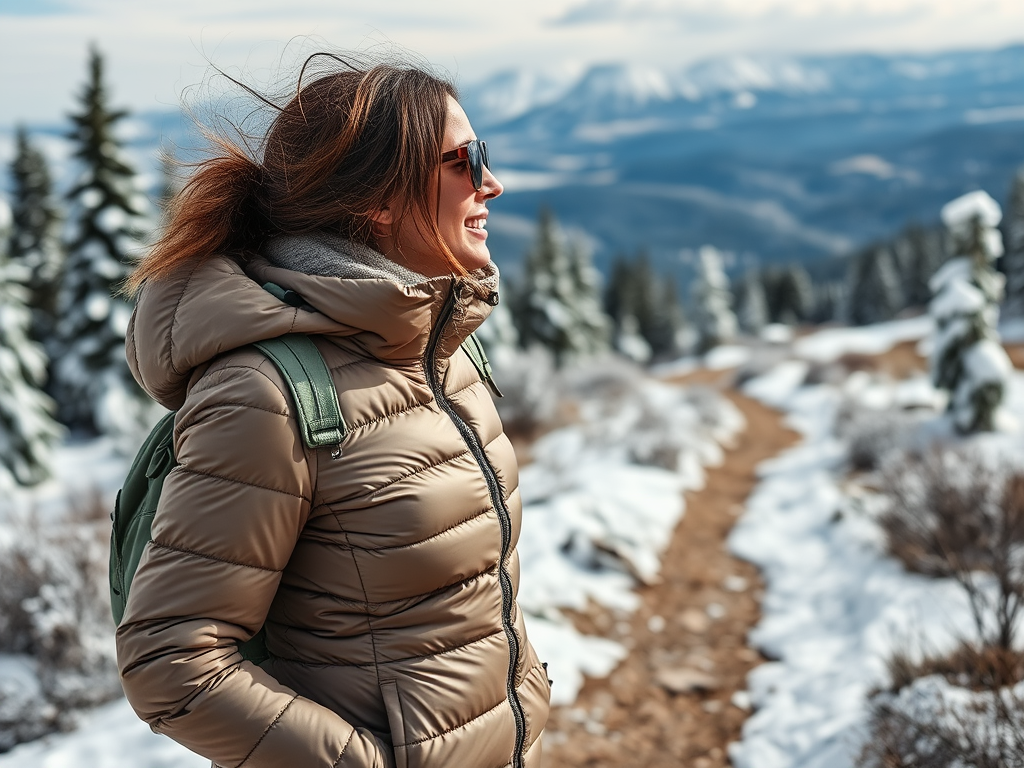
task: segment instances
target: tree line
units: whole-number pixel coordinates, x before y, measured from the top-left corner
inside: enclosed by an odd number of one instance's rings
[[[90,51],[87,75],[67,135],[78,174],[68,190],[59,197],[44,155],[23,127],[17,128],[11,173],[11,204],[0,217],[0,297],[0,459],[19,483],[30,484],[47,477],[51,450],[68,430],[85,434],[132,438],[151,421],[155,406],[133,380],[124,359],[124,340],[131,312],[130,302],[117,294],[153,227],[151,208],[115,130],[127,113],[110,107],[102,56],[94,48]]]
[[[156,226],[156,215],[118,137],[117,128],[127,112],[111,107],[101,54],[93,47],[67,135],[78,174],[68,190],[58,195],[43,153],[23,126],[16,130],[9,212],[0,199],[0,462],[19,483],[32,484],[47,477],[52,448],[70,431],[86,436],[108,435],[130,446],[156,418],[158,409],[133,380],[124,358],[124,341],[131,312],[130,301],[117,293]],[[948,227],[911,225],[890,239],[869,245],[847,259],[844,276],[813,279],[805,267],[795,264],[756,267],[729,278],[722,253],[708,244],[697,251],[697,274],[683,303],[674,277],[659,271],[645,250],[615,255],[604,280],[593,264],[587,237],[561,228],[550,210],[540,211],[535,238],[493,319],[480,331],[487,344],[546,349],[559,367],[593,355],[615,352],[642,364],[670,359],[687,352],[702,353],[741,334],[757,336],[767,324],[875,323],[928,303],[932,297],[931,280],[944,264],[964,250]],[[1013,183],[1002,224],[1007,309],[1024,315],[1024,170]],[[166,178],[160,202],[170,195]]]

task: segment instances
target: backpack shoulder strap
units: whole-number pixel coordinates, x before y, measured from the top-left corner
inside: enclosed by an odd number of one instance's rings
[[[302,334],[290,334],[276,338],[261,341],[253,344],[275,364],[287,382],[297,409],[297,419],[304,442],[309,449],[335,445],[336,450],[335,457],[340,455],[340,445],[349,430],[342,414],[333,380],[320,352],[308,337]]]
[[[466,339],[461,346],[470,358],[477,370],[481,378],[489,387],[497,397],[504,397],[497,387],[493,379],[493,372],[482,343],[474,332]]]

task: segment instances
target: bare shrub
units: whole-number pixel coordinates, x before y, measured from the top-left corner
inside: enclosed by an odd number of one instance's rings
[[[70,724],[75,710],[111,699],[120,693],[113,643],[113,629],[106,584],[109,527],[108,513],[97,493],[81,500],[64,519],[41,521],[34,516],[15,524],[16,534],[0,554],[0,653],[17,654],[31,684],[19,683],[14,691],[9,679],[0,679],[0,749],[8,748],[21,741]],[[34,689],[28,697],[26,686]]]
[[[904,450],[924,417],[921,413],[898,408],[875,409],[867,408],[851,403],[847,403],[840,407],[836,417],[835,429],[837,436],[845,441],[848,447],[847,456],[850,466],[856,471],[870,471],[882,467],[894,453]]]
[[[942,685],[937,677],[921,679],[914,687],[897,696],[886,694],[877,696],[873,704],[869,724],[870,735],[859,756],[858,765],[868,768],[1024,768],[1024,698],[1019,686],[980,693],[959,690]]]
[[[991,463],[973,452],[948,448],[935,448],[921,456],[905,454],[884,469],[881,490],[892,503],[878,520],[885,534],[889,552],[903,562],[909,570],[933,576],[952,577],[958,581],[968,595],[981,643],[1005,649],[1014,648],[1014,639],[1024,603],[1024,472]],[[985,583],[994,581],[995,589]]]
[[[879,519],[890,552],[914,572],[955,579],[968,595],[978,638],[976,642],[962,641],[952,653],[915,658],[904,651],[889,658],[890,689],[874,696],[870,724],[871,734],[859,760],[866,768],[1024,768],[1024,655],[1015,640],[1024,599],[1024,472],[963,449],[937,447],[922,455],[903,454],[885,467],[880,488],[891,503]]]

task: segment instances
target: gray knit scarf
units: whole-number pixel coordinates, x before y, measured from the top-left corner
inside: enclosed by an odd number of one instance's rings
[[[287,235],[274,238],[264,245],[261,253],[276,266],[312,275],[356,279],[378,279],[395,281],[405,285],[414,285],[430,279],[392,261],[379,252],[367,246],[324,231],[301,235]]]

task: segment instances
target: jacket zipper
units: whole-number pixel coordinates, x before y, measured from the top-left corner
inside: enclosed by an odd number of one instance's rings
[[[450,320],[454,311],[460,283],[455,281],[449,294],[446,298],[437,322],[428,342],[425,360],[427,381],[435,400],[456,426],[480,467],[485,479],[501,528],[501,549],[498,573],[502,594],[502,625],[507,637],[510,655],[507,677],[507,697],[516,720],[516,740],[512,763],[513,768],[523,768],[523,753],[526,739],[525,716],[515,685],[515,672],[520,654],[520,641],[512,622],[513,593],[511,580],[506,564],[511,545],[512,526],[508,510],[504,503],[496,475],[485,455],[481,444],[469,426],[458,414],[445,396],[435,370],[435,353],[443,328]]]

